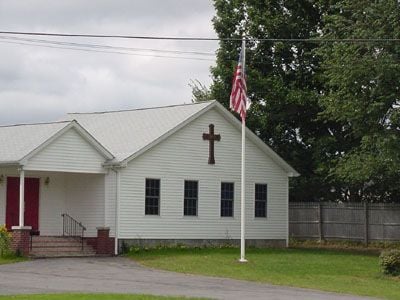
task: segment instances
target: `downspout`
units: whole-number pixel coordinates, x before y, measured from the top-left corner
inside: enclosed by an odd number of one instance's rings
[[[114,247],[115,247],[114,251],[115,255],[118,255],[119,250],[118,248],[119,228],[119,220],[120,200],[120,169],[118,168],[114,169],[113,170],[115,171],[116,175],[116,198],[115,217],[115,240],[114,238],[115,243]]]

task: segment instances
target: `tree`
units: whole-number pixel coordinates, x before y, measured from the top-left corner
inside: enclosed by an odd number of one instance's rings
[[[331,154],[330,168],[324,171],[341,182],[341,192],[353,200],[384,201],[400,200],[400,43],[381,43],[323,44],[317,52],[322,62],[321,73],[324,93],[320,98],[320,104],[324,108],[320,118],[341,124],[330,133],[338,147]],[[354,1],[347,0],[336,2],[324,17],[323,38],[358,39],[400,39],[400,10],[398,1],[372,1],[362,0]]]
[[[306,200],[310,201],[325,198],[330,187],[326,185],[323,177],[315,171],[318,167],[318,160],[314,144],[322,137],[328,135],[324,122],[317,119],[318,114],[321,110],[318,100],[319,84],[313,76],[320,63],[313,52],[317,45],[308,43],[279,43],[248,41],[246,56],[247,84],[252,104],[246,124],[262,139],[303,175],[291,181],[290,200]],[[227,107],[229,99],[233,71],[237,62],[240,45],[240,41],[224,40],[224,38],[240,38],[244,33],[247,39],[258,38],[309,38],[316,35],[320,21],[320,11],[312,2],[303,0],[289,0],[283,1],[275,0],[261,1],[249,0],[241,1],[215,0],[216,15],[213,21],[216,32],[221,39],[220,47],[217,53],[217,66],[212,69],[213,82],[211,89],[213,97]]]
[[[399,3],[395,0],[380,1],[358,0],[214,0],[216,15],[213,20],[215,30],[221,40],[217,56],[217,65],[211,69],[213,80],[209,93],[200,93],[200,98],[206,95],[228,106],[232,78],[240,47],[240,39],[244,34],[247,39],[246,63],[248,94],[252,102],[246,124],[264,141],[301,173],[301,177],[291,180],[290,201],[297,201],[350,201],[400,201],[400,43],[373,43],[323,42],[326,39],[371,39],[400,38],[400,14]],[[319,38],[322,42],[271,42],[256,40],[264,38],[295,39]],[[207,90],[198,88],[197,92]]]
[[[192,101],[193,103],[198,102],[208,101],[213,100],[213,97],[211,91],[203,84],[198,80],[191,80],[191,83],[190,81],[189,85],[192,89]]]

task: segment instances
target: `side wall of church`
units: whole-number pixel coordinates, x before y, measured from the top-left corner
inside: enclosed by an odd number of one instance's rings
[[[127,167],[121,170],[121,186],[119,228],[119,238],[140,240],[144,239],[165,240],[171,239],[180,240],[212,239],[223,240],[240,239],[240,214],[241,132],[228,121],[214,108],[151,149],[129,163]],[[288,237],[288,178],[286,172],[253,143],[247,139],[246,146],[246,238],[256,240],[264,239],[285,241]],[[160,215],[145,215],[145,178],[160,179]],[[197,216],[184,216],[184,180],[198,181],[198,209]],[[220,210],[221,201],[220,196],[221,182],[234,182],[234,217],[221,217]],[[267,218],[256,218],[254,213],[255,207],[255,183],[268,185]],[[209,142],[202,139],[202,134],[208,132],[210,123],[215,124],[215,133],[221,135],[221,141],[215,142],[215,165],[208,164]]]

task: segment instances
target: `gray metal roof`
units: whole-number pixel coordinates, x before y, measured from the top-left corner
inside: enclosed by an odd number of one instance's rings
[[[0,126],[0,163],[15,163],[22,159],[42,144],[48,140],[54,135],[69,124],[71,122],[57,122],[53,123],[23,124],[20,125]]]
[[[107,149],[114,155],[116,161],[124,161],[153,142],[160,138],[190,118],[209,106],[214,103],[214,101],[201,103],[170,106],[142,109],[128,110],[108,112],[84,113],[74,113],[68,114],[68,120],[75,120],[89,132],[93,136]]]
[[[202,114],[212,108],[218,109],[224,117],[240,130],[241,123],[219,103],[214,101],[200,103],[179,105],[142,109],[105,112],[85,113],[72,113],[67,115],[66,119],[60,122],[50,123],[4,126],[0,126],[0,164],[18,163],[27,156],[60,132],[68,126],[77,126],[88,138],[89,142],[102,151],[108,159],[107,164],[114,164],[125,163],[146,151]],[[251,131],[246,128],[246,135],[291,176],[298,176],[299,174]]]

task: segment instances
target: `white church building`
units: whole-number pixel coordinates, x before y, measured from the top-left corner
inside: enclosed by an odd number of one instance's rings
[[[24,124],[0,127],[0,224],[5,224],[9,230],[27,229],[32,236],[49,237],[75,235],[81,228],[85,239],[95,239],[101,230],[108,230],[113,250],[117,253],[124,244],[154,245],[169,243],[206,244],[237,243],[240,238],[240,205],[241,123],[217,101],[201,103],[119,111],[70,114],[62,121],[52,123]],[[246,198],[245,204],[247,245],[274,245],[285,246],[288,242],[288,189],[289,177],[300,175],[251,131],[246,129]]]

